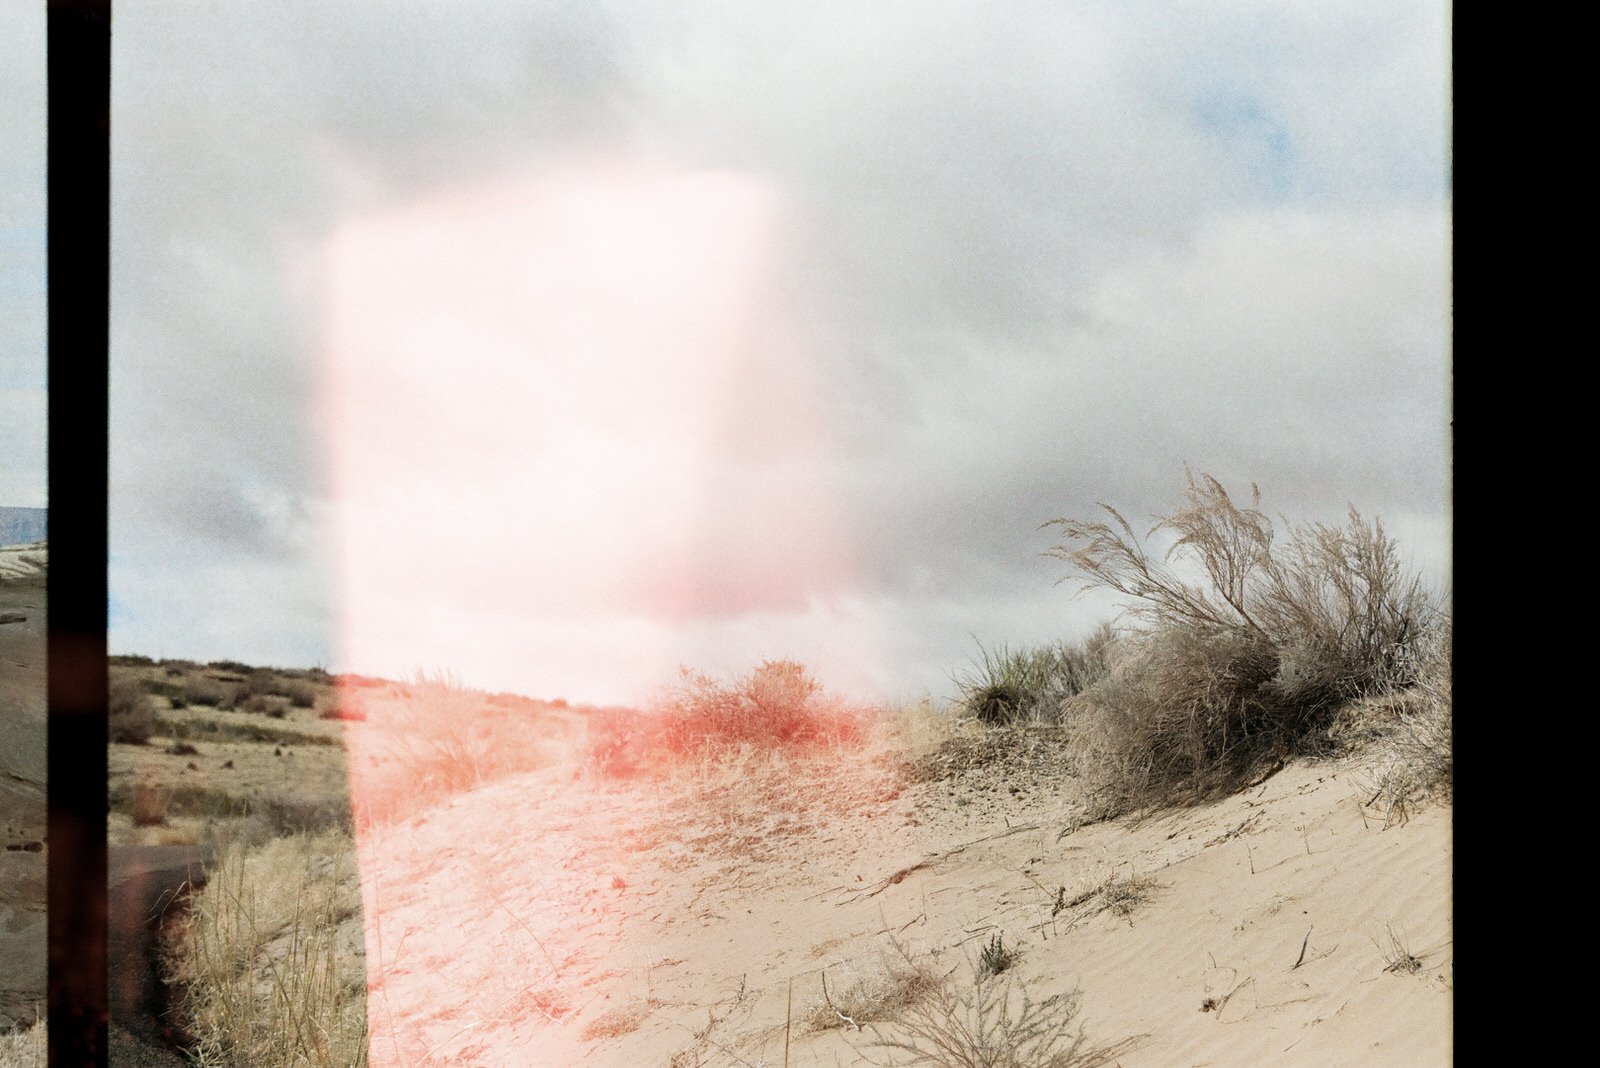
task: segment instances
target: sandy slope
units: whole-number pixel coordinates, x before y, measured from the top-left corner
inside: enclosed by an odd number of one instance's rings
[[[838,1025],[818,1031],[823,972],[837,995],[905,957],[970,988],[971,961],[995,932],[1022,952],[1010,974],[1036,1002],[1081,989],[1081,1019],[1092,1041],[1122,1065],[1424,1065],[1449,1063],[1451,1006],[1450,809],[1435,807],[1393,827],[1367,809],[1359,772],[1328,765],[1291,767],[1242,796],[1156,819],[1077,827],[1073,785],[1048,762],[905,786],[889,756],[809,767],[750,764],[736,774],[616,786],[558,767],[494,784],[407,823],[362,838],[373,1064],[780,1065],[790,1065],[890,1062],[867,1047],[875,1032]],[[1094,890],[1116,875],[1146,878],[1147,899],[1120,916]],[[1390,932],[1422,962],[1418,971],[1385,970],[1395,954]]]

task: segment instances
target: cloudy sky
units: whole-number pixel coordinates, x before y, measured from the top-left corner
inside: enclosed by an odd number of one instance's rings
[[[45,8],[43,4],[7,4],[0,8],[0,507],[42,507],[46,505],[46,331]]]
[[[1109,502],[1140,518],[1173,506],[1190,463],[1295,519],[1340,520],[1348,503],[1383,517],[1417,567],[1444,588],[1449,541],[1448,7],[1440,2],[825,2],[778,6],[718,2],[118,2],[114,36],[112,349],[111,644],[114,651],[344,668],[393,675],[443,667],[478,685],[596,701],[637,700],[682,664],[729,673],[766,658],[803,658],[834,687],[899,695],[945,692],[979,647],[1077,636],[1110,613],[1105,602],[1070,596],[1040,523]],[[26,350],[36,223],[28,214],[34,174],[9,151],[1,168],[6,435],[43,383]],[[8,107],[5,148],[38,136]],[[6,64],[6,100],[27,96]]]

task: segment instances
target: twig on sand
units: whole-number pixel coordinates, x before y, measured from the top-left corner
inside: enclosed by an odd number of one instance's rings
[[[1314,926],[1307,931],[1303,941],[1299,956],[1290,970],[1292,971],[1298,969],[1304,961],[1309,941],[1309,936]]]

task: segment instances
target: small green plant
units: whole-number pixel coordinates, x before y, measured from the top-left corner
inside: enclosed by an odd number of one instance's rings
[[[976,969],[978,982],[982,982],[1006,971],[1014,964],[1017,958],[1017,953],[1015,949],[1004,945],[1002,934],[996,933],[980,952]]]

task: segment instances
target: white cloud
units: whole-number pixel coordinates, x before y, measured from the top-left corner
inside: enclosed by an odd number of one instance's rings
[[[401,627],[396,602],[383,631],[412,654],[346,632],[340,640],[395,669],[443,665],[512,686],[520,643],[639,679],[678,657],[715,665],[854,635],[875,665],[842,674],[933,687],[972,642],[1038,640],[1083,628],[1091,606],[1060,607],[1038,523],[1109,499],[1140,515],[1175,504],[1186,460],[1236,483],[1253,479],[1291,517],[1338,519],[1347,502],[1398,519],[1430,574],[1444,568],[1448,486],[1447,10],[1437,3],[1009,4],[663,5],[636,0],[601,5],[477,3],[456,10],[304,4],[284,12],[119,8],[113,310],[113,588],[152,635],[175,633],[154,580],[199,581],[176,564],[182,544],[255,580],[277,575],[279,591],[228,655],[288,646],[270,633],[327,629],[329,589],[318,518],[334,498],[367,530],[365,586],[391,596],[417,545],[453,546],[411,601],[418,627]],[[681,191],[576,244],[496,192],[541,173],[596,174],[597,159],[699,183],[728,205],[766,205],[759,258],[703,261],[706,212]],[[350,303],[364,307],[357,344],[371,403],[366,474],[333,432],[317,403],[330,330]],[[719,382],[698,335],[660,309],[710,305],[669,285],[675,274],[704,286],[759,275],[762,291],[722,305],[759,310]],[[537,278],[513,269],[512,239],[590,256]],[[330,275],[312,254],[338,235],[368,260]],[[654,252],[606,266],[595,254],[637,248],[651,232]],[[659,336],[665,361],[649,374],[632,354]],[[200,616],[250,608],[180,595]],[[520,556],[501,547],[532,530],[551,535]],[[581,674],[537,675],[528,686],[580,685]],[[728,207],[721,237],[756,216]],[[405,538],[377,537],[402,516]]]

